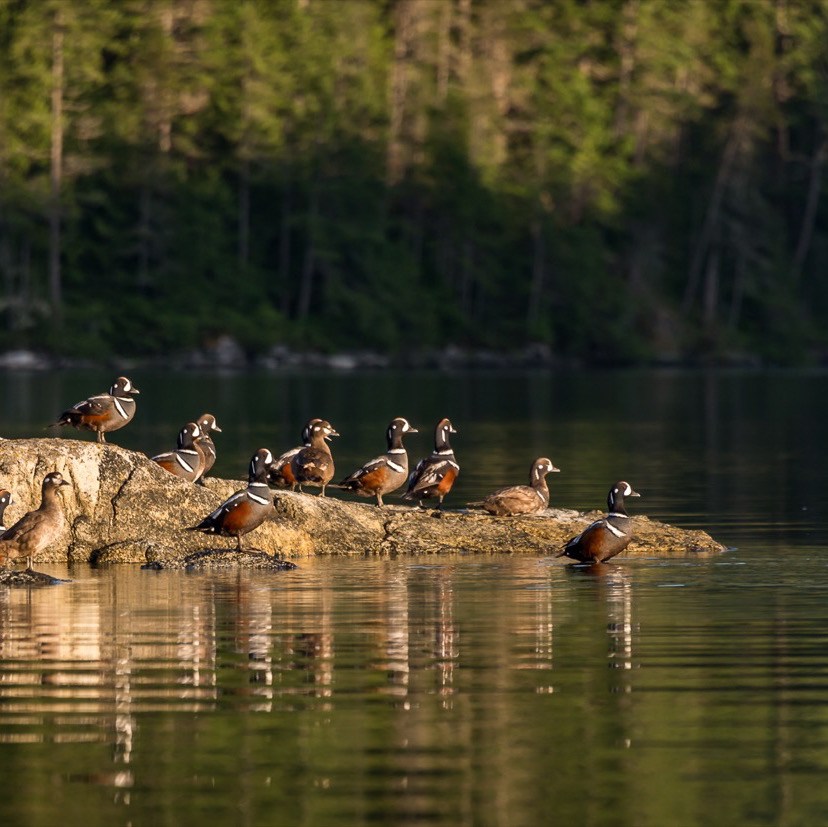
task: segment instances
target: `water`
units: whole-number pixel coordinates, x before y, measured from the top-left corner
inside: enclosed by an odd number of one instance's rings
[[[253,448],[289,448],[308,416],[328,416],[343,435],[333,448],[343,474],[382,449],[385,423],[404,414],[425,433],[408,441],[413,457],[428,452],[434,421],[447,413],[460,432],[454,441],[463,472],[448,504],[459,505],[505,483],[523,480],[533,457],[547,453],[563,472],[550,477],[554,504],[582,509],[601,506],[610,482],[627,477],[644,496],[630,505],[639,512],[682,525],[707,527],[733,550],[715,559],[624,559],[596,574],[547,558],[504,555],[306,560],[296,572],[205,574],[143,572],[130,565],[103,569],[40,567],[74,582],[46,590],[0,590],[0,823],[11,825],[96,824],[405,825],[812,825],[826,822],[828,753],[828,541],[824,477],[826,374],[635,372],[553,375],[141,376],[131,376],[142,390],[137,421],[111,441],[152,454],[167,447],[183,421],[209,409],[219,417],[219,474],[240,477]],[[32,436],[68,403],[110,384],[111,375],[1,376],[0,434]]]

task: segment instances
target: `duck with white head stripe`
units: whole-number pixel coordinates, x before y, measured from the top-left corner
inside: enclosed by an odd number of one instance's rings
[[[274,461],[271,452],[265,448],[261,448],[252,457],[250,461],[247,487],[233,494],[198,524],[189,529],[217,535],[235,537],[237,541],[237,551],[242,551],[242,536],[252,531],[263,523],[273,510],[272,494],[267,484],[268,466]]]
[[[625,507],[625,498],[641,496],[625,481],[619,481],[610,488],[607,499],[608,511],[606,517],[593,522],[578,535],[570,539],[557,556],[566,556],[578,561],[591,563],[605,562],[625,550],[633,538],[631,521]]]
[[[408,477],[408,455],[402,441],[404,435],[418,432],[405,418],[397,417],[390,422],[386,432],[387,450],[385,455],[371,459],[360,468],[348,476],[340,483],[341,487],[366,497],[375,496],[379,507],[383,505],[383,495],[395,491],[405,483]]]
[[[105,434],[123,427],[133,420],[136,410],[136,402],[133,397],[140,392],[127,377],[117,377],[108,393],[94,396],[76,403],[61,414],[54,426],[70,425],[78,429],[84,429],[96,432],[98,443],[106,443]]]

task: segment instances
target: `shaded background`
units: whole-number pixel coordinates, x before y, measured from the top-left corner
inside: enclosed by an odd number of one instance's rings
[[[596,2],[509,0],[0,0],[0,348],[23,345],[75,356],[154,355],[203,345],[227,333],[253,355],[277,344],[326,351],[360,346],[395,353],[449,344],[506,349],[542,342],[554,353],[592,363],[709,358],[792,362],[819,359],[825,346],[827,232],[822,184],[826,151],[828,4],[825,0],[603,0]]]

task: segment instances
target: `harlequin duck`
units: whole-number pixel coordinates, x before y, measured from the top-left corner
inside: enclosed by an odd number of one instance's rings
[[[325,496],[325,488],[335,474],[335,468],[333,458],[326,441],[339,434],[327,420],[320,420],[310,427],[310,444],[300,449],[291,459],[291,471],[301,492],[303,484],[322,488],[320,496]]]
[[[269,449],[261,448],[253,456],[249,462],[248,487],[233,494],[197,525],[187,529],[236,538],[238,551],[242,551],[242,535],[249,533],[263,523],[273,508],[271,492],[267,484],[267,467],[274,460]]]
[[[4,514],[7,507],[12,501],[11,493],[7,490],[3,489],[0,492],[0,533],[5,532],[6,530]]]
[[[624,505],[625,497],[640,497],[639,493],[635,492],[627,482],[619,481],[609,491],[607,500],[608,508],[607,516],[590,524],[583,532],[569,540],[563,549],[557,556],[566,556],[581,562],[603,562],[617,555],[625,549],[633,538],[631,522]]]
[[[195,422],[189,422],[180,431],[177,440],[177,446],[175,450],[151,457],[151,460],[173,475],[194,483],[202,473],[204,466],[204,453],[196,448],[196,441],[202,434],[201,430]]]
[[[417,499],[421,508],[423,499],[434,497],[438,498],[438,511],[442,508],[443,498],[448,494],[459,474],[460,469],[449,441],[449,435],[457,432],[453,427],[449,419],[443,418],[437,424],[435,430],[435,447],[430,456],[421,460],[409,477],[407,489],[402,499]]]
[[[195,447],[202,453],[204,461],[204,466],[201,474],[197,477],[196,482],[200,485],[204,485],[203,478],[212,468],[215,463],[217,454],[215,444],[210,435],[210,430],[221,434],[222,430],[218,425],[215,418],[212,414],[206,413],[200,416],[196,421],[201,433],[199,437],[195,440]]]
[[[300,437],[302,444],[280,455],[271,465],[268,471],[268,483],[275,487],[296,489],[296,481],[291,468],[291,459],[305,447],[310,447],[310,432],[315,424],[322,422],[319,418],[312,418],[305,424]]]
[[[69,485],[59,472],[51,472],[43,479],[41,504],[38,509],[28,512],[0,535],[0,565],[25,559],[27,564],[27,569],[31,568],[32,558],[52,543],[59,536],[65,525],[65,518],[58,494],[61,487]]]
[[[405,433],[419,433],[403,418],[398,417],[392,420],[387,429],[386,435],[387,443],[387,451],[385,455],[370,460],[359,469],[347,477],[340,483],[341,487],[363,496],[376,496],[378,507],[383,505],[382,496],[397,489],[405,483],[408,476],[408,455],[401,441]]]
[[[548,458],[543,457],[535,460],[531,466],[529,478],[529,485],[516,485],[499,489],[485,497],[482,501],[468,504],[472,506],[480,506],[491,514],[499,516],[530,515],[539,513],[548,507],[549,501],[549,492],[546,481],[546,475],[551,472],[560,472]]]
[[[84,429],[96,432],[98,443],[106,443],[104,433],[119,429],[129,423],[134,417],[136,410],[136,402],[132,397],[140,392],[127,377],[118,377],[110,389],[108,393],[95,396],[77,403],[61,414],[55,426],[71,425],[78,429]]]

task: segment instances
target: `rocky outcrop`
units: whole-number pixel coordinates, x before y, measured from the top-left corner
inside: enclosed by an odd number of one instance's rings
[[[0,441],[0,487],[9,488],[14,498],[6,513],[6,526],[39,504],[42,479],[49,471],[60,471],[72,484],[63,493],[67,523],[64,535],[38,557],[37,561],[108,562],[172,564],[205,549],[235,548],[235,540],[187,531],[234,491],[244,486],[241,480],[208,479],[202,488],[172,476],[142,454],[112,445],[60,438]],[[395,505],[382,508],[360,502],[288,492],[276,492],[273,516],[245,538],[245,545],[285,559],[324,554],[431,554],[447,552],[552,554],[599,514],[552,509],[533,517],[497,518],[481,512],[448,511],[440,515],[413,507]],[[627,555],[719,554],[724,548],[703,531],[688,531],[639,517],[633,519],[636,536]]]

